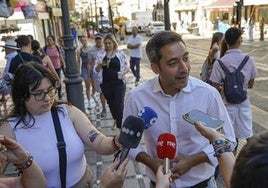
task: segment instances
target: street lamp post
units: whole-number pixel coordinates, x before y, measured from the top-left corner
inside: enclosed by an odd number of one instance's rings
[[[164,0],[164,18],[165,26],[165,30],[170,30],[170,26],[171,28],[170,23],[169,6],[169,0]]]
[[[67,99],[68,103],[69,102],[73,105],[79,108],[80,110],[85,111],[84,102],[83,90],[82,81],[83,81],[82,77],[80,77],[78,73],[76,60],[75,55],[75,51],[72,34],[71,35],[70,24],[69,13],[68,4],[67,0],[61,0],[61,4],[62,14],[63,23],[64,35],[63,35],[65,55],[66,65],[66,74],[67,74],[64,81],[66,85]]]

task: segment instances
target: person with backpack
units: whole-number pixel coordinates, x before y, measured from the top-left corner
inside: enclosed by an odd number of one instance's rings
[[[65,66],[66,67],[65,61],[60,50],[59,46],[56,45],[54,36],[50,35],[48,35],[47,38],[47,45],[44,46],[43,50],[45,54],[49,56],[57,73],[60,80],[61,80],[61,74],[62,66],[63,66],[65,70]],[[60,81],[60,85],[58,88],[58,97],[61,101],[62,98],[62,94],[61,83]]]
[[[59,84],[60,82],[60,80],[56,71],[51,61],[49,56],[41,52],[40,44],[39,41],[33,39],[31,42],[32,51],[32,55],[34,55],[40,57],[42,61],[44,67],[45,67],[53,73],[57,77]]]
[[[26,35],[21,35],[14,41],[17,42],[17,46],[21,49],[20,50],[16,56],[11,60],[10,66],[8,71],[12,77],[11,79],[13,79],[13,77],[17,69],[20,65],[30,61],[42,64],[42,59],[41,61],[40,57],[32,55],[31,52],[31,39]]]
[[[212,85],[220,91],[222,95],[224,103],[226,107],[230,117],[235,133],[236,139],[248,139],[253,136],[252,121],[252,110],[251,110],[249,94],[246,90],[253,88],[254,80],[258,75],[256,67],[253,58],[248,56],[242,52],[239,48],[242,42],[242,30],[238,28],[232,27],[226,31],[225,36],[225,42],[227,43],[228,49],[223,57],[215,61],[210,78]]]

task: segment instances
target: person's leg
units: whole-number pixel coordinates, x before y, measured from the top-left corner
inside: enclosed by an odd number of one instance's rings
[[[114,101],[113,103],[114,98],[113,95],[114,97],[114,92],[115,88],[114,85],[113,85],[109,83],[107,84],[102,84],[101,87],[103,93],[107,101],[107,103],[110,109],[110,111],[112,115],[112,116],[114,120],[116,116],[115,111],[117,107],[115,106],[114,105]]]
[[[136,63],[135,61],[136,69],[135,71],[136,75],[136,81],[139,81],[140,79],[140,61],[141,59],[140,58],[136,58]]]
[[[94,79],[96,80],[94,81],[96,86],[96,92],[98,92],[100,96],[98,97],[100,97],[100,101],[102,106],[102,110],[101,115],[102,117],[106,117],[107,113],[106,112],[106,100],[104,95],[102,91],[100,85],[100,81],[99,83],[98,79]]]
[[[131,57],[130,58],[130,68],[135,78],[135,58]]]
[[[86,93],[87,98],[89,103],[89,108],[90,106],[90,80],[88,79],[86,80],[84,80]]]
[[[120,129],[122,125],[122,121],[124,105],[124,100],[126,89],[126,85],[122,83],[122,84],[119,85],[115,87],[114,94],[114,106],[116,107],[115,110],[115,116],[117,129],[118,128]]]

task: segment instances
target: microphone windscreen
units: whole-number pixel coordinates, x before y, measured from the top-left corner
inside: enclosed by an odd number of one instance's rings
[[[122,126],[119,138],[119,142],[124,146],[122,147],[131,148],[135,148],[138,146],[141,139],[144,128],[144,120],[141,118],[135,116],[129,115],[125,120]]]
[[[157,152],[158,158],[162,159],[166,158],[173,159],[175,156],[177,146],[176,139],[174,135],[170,133],[163,133],[158,137],[157,146]]]
[[[146,107],[142,107],[144,108],[138,112],[138,117],[142,118],[145,122],[145,129],[147,129],[151,126],[155,124],[156,120],[158,119],[158,115],[157,114],[151,107],[145,106]]]

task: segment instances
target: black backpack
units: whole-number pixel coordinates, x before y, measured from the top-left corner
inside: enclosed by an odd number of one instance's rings
[[[225,97],[227,102],[233,104],[237,104],[241,103],[246,100],[247,96],[247,90],[244,90],[243,85],[244,80],[244,76],[241,71],[247,61],[248,61],[249,57],[247,54],[239,66],[235,71],[231,72],[228,69],[220,59],[218,59],[220,65],[224,71],[226,75],[226,76],[223,81],[224,93]]]

